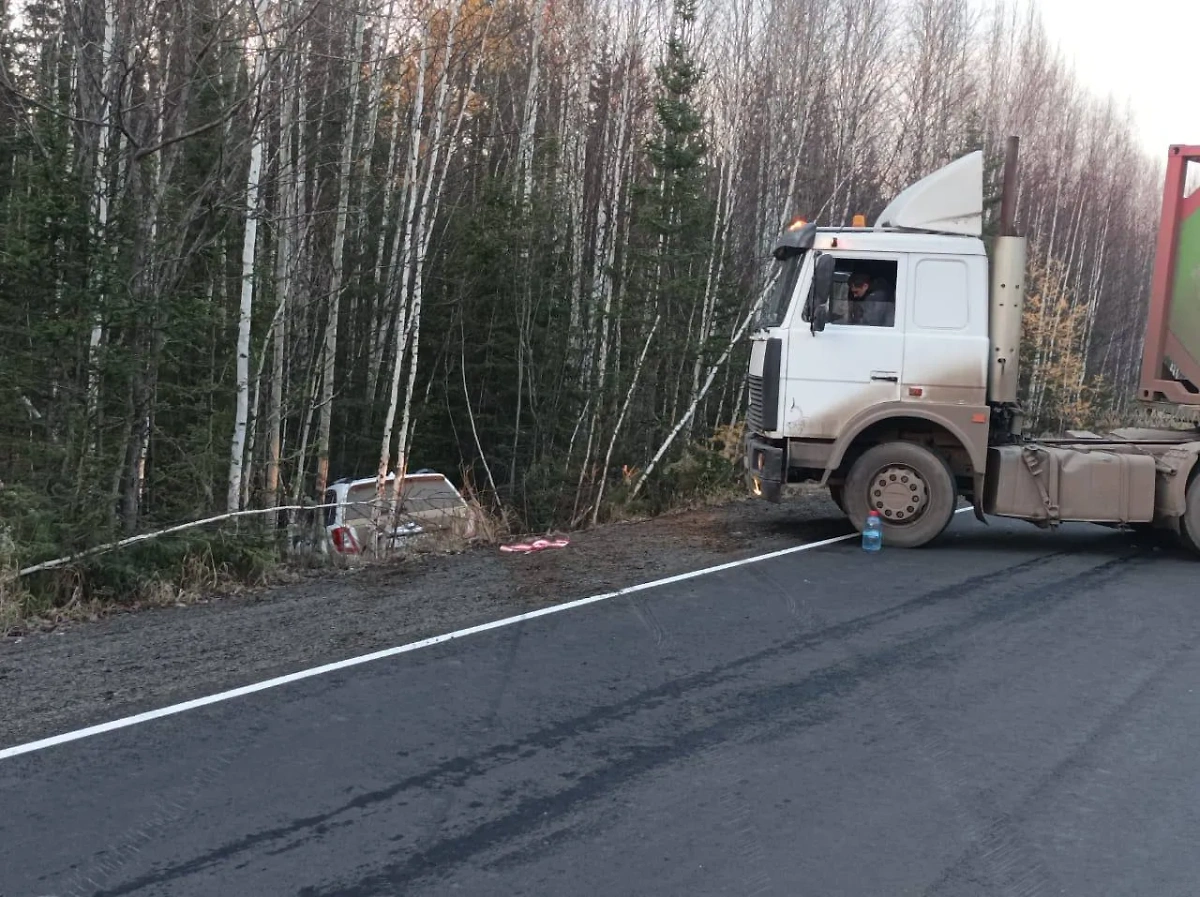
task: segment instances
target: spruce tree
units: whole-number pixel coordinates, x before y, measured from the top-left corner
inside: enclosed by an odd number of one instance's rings
[[[708,145],[704,132],[704,116],[696,93],[705,75],[690,40],[696,16],[696,0],[676,0],[663,60],[656,68],[659,90],[655,102],[655,135],[645,144],[650,173],[646,183],[637,191],[640,234],[631,273],[633,295],[646,299],[645,321],[661,314],[664,326],[659,362],[656,417],[660,420],[674,418],[686,398],[691,379],[680,375],[690,355],[687,343],[695,331],[703,302],[715,210],[706,180]]]

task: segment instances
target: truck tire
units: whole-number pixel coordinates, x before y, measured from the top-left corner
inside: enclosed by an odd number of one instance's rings
[[[1193,475],[1186,491],[1186,510],[1180,522],[1179,534],[1181,543],[1194,554],[1200,555],[1200,475]]]
[[[943,532],[952,518],[957,504],[957,490],[952,472],[944,459],[923,446],[905,442],[891,442],[872,447],[855,461],[845,482],[843,501],[846,513],[857,530],[862,531],[870,510],[878,510],[881,519],[884,545],[913,548],[927,544]]]

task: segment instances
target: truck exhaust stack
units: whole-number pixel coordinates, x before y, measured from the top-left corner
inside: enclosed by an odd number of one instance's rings
[[[1016,405],[1020,376],[1019,361],[1026,282],[1026,239],[1015,234],[1016,176],[1019,137],[1008,138],[1002,192],[1000,234],[993,245],[989,318],[992,351],[989,374],[988,401],[994,405]]]

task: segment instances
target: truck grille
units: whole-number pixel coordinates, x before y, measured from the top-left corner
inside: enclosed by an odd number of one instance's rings
[[[747,412],[747,425],[750,430],[762,433],[775,432],[779,426],[779,410],[781,363],[782,359],[782,340],[777,338],[767,339],[764,349],[762,376],[748,375],[749,406]]]
[[[748,390],[749,402],[746,417],[746,424],[751,431],[763,432],[763,378],[750,375],[748,379]]]

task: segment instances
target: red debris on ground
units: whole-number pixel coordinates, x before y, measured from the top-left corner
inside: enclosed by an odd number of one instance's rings
[[[501,552],[526,554],[550,548],[563,548],[570,544],[568,539],[562,539],[550,540],[540,539],[530,543],[524,543],[504,545],[500,546]]]

